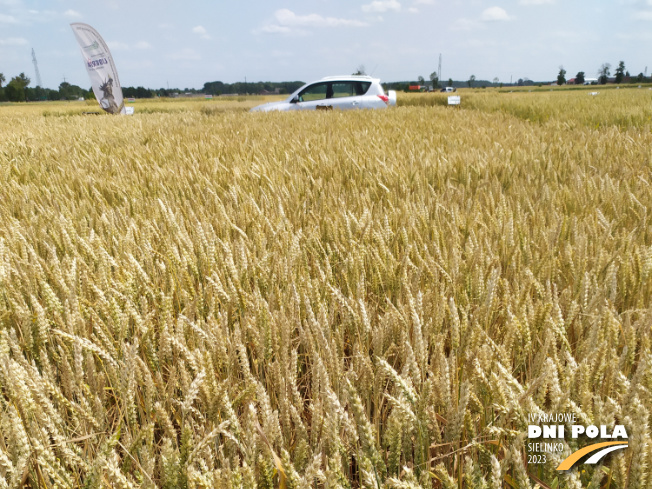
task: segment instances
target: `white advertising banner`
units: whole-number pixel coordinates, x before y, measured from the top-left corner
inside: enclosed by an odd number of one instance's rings
[[[71,26],[81,50],[82,54],[95,96],[104,110],[112,114],[126,114],[122,92],[116,68],[108,47],[97,31],[89,25],[82,23],[73,23]]]

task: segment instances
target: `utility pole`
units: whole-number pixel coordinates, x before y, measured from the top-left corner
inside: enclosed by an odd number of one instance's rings
[[[441,83],[441,73],[442,59],[442,55],[440,52],[439,56],[438,71],[438,79]]]
[[[35,53],[34,49],[32,47],[32,59],[35,71],[36,79],[36,86],[41,87],[42,89],[43,86],[39,70]]]

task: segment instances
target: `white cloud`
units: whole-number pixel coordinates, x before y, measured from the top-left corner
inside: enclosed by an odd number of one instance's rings
[[[280,9],[275,12],[274,16],[279,25],[292,27],[292,26],[315,27],[329,27],[348,26],[359,27],[364,26],[367,24],[361,21],[332,17],[324,17],[318,14],[298,15],[288,9]]]
[[[14,24],[18,23],[17,19],[14,17],[10,15],[0,14],[0,23]]]
[[[634,41],[635,42],[648,42],[652,40],[652,33],[648,32],[642,32],[638,33],[620,33],[615,35],[616,38],[625,41],[630,42]]]
[[[513,17],[507,14],[507,13],[504,9],[500,7],[494,6],[495,7],[490,7],[484,10],[481,15],[481,20],[486,22],[501,21],[506,21],[513,20]]]
[[[168,57],[172,60],[179,61],[197,61],[201,59],[201,56],[195,50],[188,48],[180,50],[170,53]]]
[[[633,18],[636,20],[652,21],[652,11],[638,11],[633,14]]]
[[[107,44],[111,51],[123,51],[144,50],[151,49],[152,45],[146,41],[140,41],[134,44],[129,44],[124,42],[118,41],[108,41]]]
[[[261,32],[269,34],[291,34],[292,30],[290,27],[277,25],[278,24],[270,24],[263,26],[260,30]]]
[[[302,35],[310,34],[307,28],[344,27],[362,27],[368,25],[366,22],[350,19],[330,17],[325,17],[318,14],[297,15],[297,14],[288,9],[280,9],[275,12],[273,16],[273,20],[264,25],[259,29],[253,32],[269,34]]]
[[[408,12],[415,14],[420,12],[420,10],[417,6],[424,5],[433,5],[436,3],[435,0],[415,0],[412,6],[408,8]]]
[[[475,30],[484,26],[478,21],[466,18],[461,18],[454,21],[450,26],[450,30],[457,31],[468,31]]]
[[[396,0],[375,0],[370,3],[362,6],[362,10],[365,12],[386,12],[391,10],[396,11],[401,11],[401,3]]]
[[[519,4],[524,5],[535,5],[552,4],[556,3],[556,0],[519,0]]]
[[[206,29],[203,26],[199,25],[195,26],[192,30],[193,33],[197,34],[203,39],[211,39],[210,35],[208,34]]]
[[[126,43],[118,41],[109,41],[108,40],[107,45],[111,51],[126,51],[130,50],[129,45]]]
[[[43,10],[29,9],[22,12],[25,16],[29,23],[33,22],[38,23],[45,23],[55,21],[60,22],[62,17],[66,17],[72,20],[81,16],[77,11],[70,10],[63,12],[52,10]]]
[[[8,38],[4,39],[0,39],[0,46],[16,46],[27,45],[28,43],[27,39],[21,38]]]
[[[81,13],[80,13],[77,11],[70,9],[66,11],[65,11],[63,15],[70,18],[78,18],[82,17]]]
[[[291,58],[295,55],[294,54],[288,51],[274,50],[271,52],[271,56],[277,58]]]

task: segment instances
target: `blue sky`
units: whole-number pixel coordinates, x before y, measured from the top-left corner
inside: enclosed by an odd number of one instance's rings
[[[610,62],[613,70],[621,59],[632,74],[652,70],[652,0],[327,0],[251,0],[247,2],[140,0],[0,0],[0,71],[8,78],[23,71],[35,81],[30,49],[35,49],[44,86],[55,88],[64,80],[86,87],[90,85],[69,23],[82,21],[95,27],[110,45],[123,86],[201,88],[206,81],[311,80],[328,75],[352,73],[360,65],[384,81],[415,79],[437,70],[438,58],[442,53],[442,79],[467,80],[472,73],[479,79],[507,81],[524,77],[536,80],[555,80],[560,64],[573,76],[580,70],[593,77],[602,63]]]

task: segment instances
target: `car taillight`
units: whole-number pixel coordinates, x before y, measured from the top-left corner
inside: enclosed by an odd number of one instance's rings
[[[377,95],[384,103],[388,104],[389,102],[389,97],[386,95]]]

